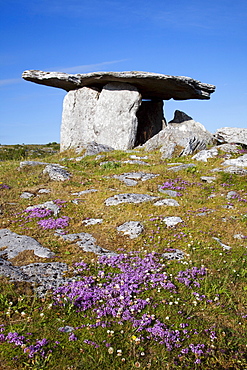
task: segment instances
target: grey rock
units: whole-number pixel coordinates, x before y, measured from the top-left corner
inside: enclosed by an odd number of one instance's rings
[[[96,135],[95,141],[112,147],[118,150],[126,150],[134,147],[137,133],[138,121],[136,114],[141,103],[141,95],[137,89],[137,88],[129,84],[121,83],[109,83],[104,86],[99,96],[96,109],[94,121],[94,131]]]
[[[168,122],[168,124],[175,123],[184,123],[182,122],[193,120],[193,118],[186,114],[186,113],[179,110],[175,110],[173,119],[172,120]]]
[[[217,145],[217,149],[218,149],[227,153],[239,153],[239,146],[237,144],[225,143],[226,144]]]
[[[71,178],[71,174],[61,166],[52,164],[48,164],[43,171],[44,174],[48,174],[51,180],[56,181],[65,181],[70,179]]]
[[[177,144],[174,142],[170,141],[168,145],[163,145],[160,150],[161,154],[162,152],[161,159],[168,159],[172,158],[173,155],[175,151]]]
[[[6,260],[2,258],[0,258],[0,276],[4,276],[10,278],[10,281],[28,281],[29,279],[27,275],[26,275],[21,271],[19,267],[15,266],[13,266],[11,262]]]
[[[183,221],[180,217],[172,216],[168,217],[166,217],[161,221],[166,222],[164,223],[168,226],[166,227],[171,227],[175,226],[179,223],[182,223]]]
[[[83,148],[87,143],[95,140],[94,124],[94,120],[97,104],[99,97],[99,92],[97,89],[86,87],[76,90],[67,92],[69,93],[64,97],[63,105],[62,122],[61,126],[60,135],[60,152],[71,148],[75,148],[79,147]]]
[[[177,172],[181,170],[185,170],[186,169],[195,167],[195,164],[191,163],[187,164],[178,165],[173,167],[168,168],[168,171],[172,171]]]
[[[120,82],[133,84],[141,93],[144,99],[158,98],[162,100],[168,100],[172,98],[176,100],[193,99],[210,99],[210,94],[215,91],[215,85],[206,84],[188,77],[172,76],[154,73],[133,71],[121,72],[96,72],[84,74],[69,74],[58,72],[46,72],[35,70],[28,70],[23,72],[22,76],[25,80],[44,85],[61,88],[67,91],[74,90],[86,86],[94,86],[101,89],[103,86],[110,82]]]
[[[99,153],[105,152],[109,152],[114,150],[114,148],[107,145],[101,144],[96,143],[98,142],[92,141],[94,142],[89,142],[85,147],[86,150],[84,154],[84,158],[86,156],[90,156],[97,155]]]
[[[86,219],[82,221],[83,225],[84,223],[86,227],[87,226],[99,224],[103,222],[103,219],[99,219],[91,218],[90,219]]]
[[[227,199],[232,199],[237,197],[238,195],[238,193],[234,191],[229,191],[226,196]]]
[[[243,167],[247,167],[247,154],[245,154],[237,158],[233,159],[229,159],[223,162],[222,165],[227,166],[232,166]]]
[[[142,156],[130,155],[130,159],[142,160],[143,159],[148,159],[148,156]]]
[[[206,150],[202,150],[193,156],[192,159],[199,161],[207,162],[208,159],[216,157],[218,155],[218,151],[216,147]]]
[[[215,168],[210,171],[213,172],[222,172],[235,174],[240,175],[247,175],[247,169],[241,168],[243,167],[235,166],[228,166],[230,167],[222,168]]]
[[[50,258],[54,256],[54,253],[50,251],[50,249],[44,247],[33,238],[28,236],[22,235],[17,234],[7,229],[0,229],[0,248],[7,247],[3,250],[0,250],[0,256],[7,255],[7,258],[10,259],[16,257],[20,253],[26,250],[33,250],[34,254],[39,257],[46,258]]]
[[[179,155],[180,156],[185,156],[193,154],[193,153],[198,151],[205,150],[207,145],[205,140],[203,138],[202,140],[196,137],[192,137],[194,138],[189,139],[186,146],[185,147],[181,152]]]
[[[26,209],[27,211],[32,210],[36,208],[43,208],[51,210],[55,216],[59,216],[58,215],[60,211],[60,209],[58,205],[57,205],[52,201],[48,201],[46,202],[45,202],[41,204],[36,205],[27,207]]]
[[[28,192],[23,192],[20,196],[20,198],[25,199],[29,199],[35,196],[33,195],[35,194]]]
[[[170,260],[180,260],[184,258],[184,252],[178,249],[172,249],[171,251],[163,253],[162,256],[164,258]]]
[[[117,205],[123,203],[140,203],[144,202],[151,201],[157,198],[157,197],[152,196],[144,194],[126,193],[125,194],[121,194],[115,195],[105,200],[105,204],[106,206]]]
[[[223,243],[222,243],[220,239],[216,237],[213,237],[213,239],[217,241],[223,248],[225,250],[230,250],[231,248],[231,247]]]
[[[169,206],[180,206],[180,205],[176,200],[172,199],[163,199],[161,200],[160,200],[154,203],[155,206],[164,206],[162,205]]]
[[[246,239],[247,237],[245,235],[241,234],[235,234],[233,237],[236,239],[240,239],[241,240],[242,239]]]
[[[86,252],[91,252],[100,255],[115,255],[116,253],[109,250],[103,248],[97,245],[96,244],[96,240],[91,234],[80,232],[82,233],[69,234],[60,236],[66,241],[74,242],[81,248]]]
[[[125,173],[121,175],[113,175],[113,179],[114,178],[118,179],[123,182],[128,186],[133,186],[137,185],[137,180],[146,181],[148,180],[156,177],[160,175],[159,174],[155,174],[142,172],[131,172],[129,173]]]
[[[88,189],[86,190],[73,193],[72,194],[72,195],[79,196],[90,193],[96,192],[99,190],[95,189]]]
[[[200,178],[203,182],[212,183],[216,180],[216,177],[214,176],[203,176]]]
[[[228,127],[225,127],[218,129],[214,135],[215,138],[218,142],[223,143],[229,143],[242,144],[247,145],[247,128],[236,128]]]
[[[58,330],[58,331],[68,333],[72,332],[76,329],[75,328],[67,325],[63,327],[59,327]]]
[[[137,165],[145,165],[150,166],[150,164],[144,161],[136,160],[127,160],[122,162],[123,163]]]
[[[162,189],[162,185],[158,185],[158,191],[167,195],[173,197],[179,196],[180,193],[174,190],[164,189]]]
[[[144,227],[143,226],[140,222],[136,221],[128,221],[130,222],[125,222],[125,223],[117,227],[117,230],[121,232],[123,232],[124,235],[127,235],[131,238],[129,239],[133,239],[137,237],[144,231]]]
[[[186,148],[186,151],[190,150],[196,150],[209,144],[213,143],[213,135],[200,123],[193,120],[189,120],[181,123],[177,123],[172,121],[157,134],[147,141],[144,145],[145,150],[149,151],[154,150],[160,148],[160,152],[165,152],[171,145],[174,146],[174,143],[180,147]]]
[[[31,166],[31,167],[36,166],[43,165],[47,165],[49,164],[45,162],[33,161],[23,161],[21,162],[20,163],[20,169]]]
[[[48,189],[43,188],[45,189],[40,189],[38,192],[38,194],[47,194],[51,192],[51,191],[52,190]]]

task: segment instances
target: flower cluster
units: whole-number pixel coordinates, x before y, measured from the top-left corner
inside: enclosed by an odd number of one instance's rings
[[[0,190],[9,189],[10,189],[10,185],[9,187],[8,185],[1,182],[0,183]]]
[[[59,229],[67,227],[69,224],[69,222],[70,218],[66,216],[62,217],[57,219],[53,218],[46,219],[38,221],[38,225],[44,229]]]
[[[169,180],[162,184],[161,189],[167,189],[178,190],[182,190],[186,189],[186,186],[192,185],[189,182],[180,178],[175,179]]]

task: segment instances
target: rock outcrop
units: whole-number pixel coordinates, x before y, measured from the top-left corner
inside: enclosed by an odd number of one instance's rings
[[[163,153],[162,158],[171,158],[177,146],[185,148],[181,153],[181,155],[186,155],[191,154],[195,151],[205,149],[207,145],[212,144],[213,142],[213,136],[201,123],[194,121],[191,117],[187,116],[184,112],[176,111],[175,110],[174,119],[169,122],[167,126],[156,135],[154,136],[145,143],[144,146],[147,151],[156,150],[154,149],[160,148],[160,151]],[[183,118],[186,121],[182,121]]]
[[[215,139],[220,143],[231,143],[247,145],[247,128],[238,128],[228,127],[225,127],[218,129],[214,135]]]

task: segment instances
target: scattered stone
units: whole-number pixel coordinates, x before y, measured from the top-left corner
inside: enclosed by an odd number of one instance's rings
[[[212,183],[216,180],[216,177],[214,176],[203,176],[200,178],[203,182]]]
[[[72,193],[72,195],[79,196],[90,193],[99,191],[96,189],[88,189],[83,191]]]
[[[61,235],[61,236],[65,241],[76,242],[76,244],[86,252],[91,252],[100,255],[115,255],[116,253],[109,250],[103,248],[97,245],[96,244],[96,240],[91,234],[82,232],[82,233],[69,234],[65,235]]]
[[[75,330],[75,328],[67,325],[64,327],[60,327],[59,326],[58,331],[62,332],[69,333]]]
[[[23,192],[20,196],[20,198],[25,199],[29,199],[35,196],[33,195],[35,194],[28,192]]]
[[[195,167],[195,164],[191,163],[187,164],[177,165],[178,166],[168,168],[168,171],[171,171],[169,170],[176,172],[181,171],[179,170],[184,170],[190,168]]]
[[[246,239],[247,237],[245,235],[241,234],[235,234],[233,237],[236,239],[240,239],[241,240],[242,239]]]
[[[228,200],[229,199],[233,199],[237,197],[238,195],[238,193],[234,191],[229,191],[226,196]]]
[[[36,205],[27,207],[26,209],[27,211],[32,210],[36,208],[43,208],[48,209],[52,211],[54,215],[55,216],[57,217],[60,211],[60,209],[58,205],[57,205],[52,201],[49,201],[45,202],[41,204]]]
[[[247,175],[247,169],[243,169],[242,167],[236,166],[228,166],[230,167],[222,168],[215,168],[210,171],[213,172],[223,172],[232,174],[243,175]]]
[[[235,207],[229,204],[226,205],[222,205],[222,208],[228,209],[232,209]]]
[[[124,163],[136,165],[145,165],[150,166],[150,164],[144,161],[138,160],[128,160],[121,162]]]
[[[161,200],[160,200],[154,203],[155,206],[164,206],[162,205],[171,206],[180,206],[180,205],[176,200],[172,199],[163,199]]]
[[[103,221],[103,219],[99,219],[89,218],[91,219],[86,219],[81,222],[84,224],[86,225],[84,226],[88,226],[102,223]]]
[[[172,249],[168,252],[166,252],[162,254],[162,257],[166,258],[164,259],[173,260],[180,260],[184,258],[184,252],[178,249]]]
[[[171,227],[175,226],[179,223],[182,223],[183,221],[180,217],[172,216],[168,217],[165,217],[162,221],[166,223],[167,227]]]
[[[228,127],[225,127],[218,129],[214,135],[215,138],[218,142],[223,143],[229,143],[242,144],[247,145],[247,128],[236,128]]]
[[[124,235],[127,235],[131,238],[129,239],[133,239],[137,237],[144,231],[144,227],[143,226],[140,222],[136,221],[128,221],[130,222],[125,222],[125,223],[117,227],[117,230],[124,233]]]
[[[146,181],[148,180],[159,176],[159,174],[155,174],[142,172],[132,172],[128,173],[125,173],[121,175],[113,175],[113,179],[114,178],[118,179],[123,182],[128,186],[133,186],[137,185],[137,180]]]
[[[20,166],[19,168],[21,169],[25,167],[32,166],[47,165],[48,165],[48,163],[35,161],[22,161],[21,163],[20,161]]]
[[[44,174],[48,174],[51,180],[56,181],[65,181],[70,179],[71,178],[71,174],[66,170],[65,170],[63,166],[52,164],[48,164],[43,171]]]
[[[222,165],[225,166],[232,166],[243,167],[247,167],[247,154],[245,154],[237,158],[233,159],[229,159],[223,162]]]
[[[213,237],[213,239],[217,241],[223,248],[225,250],[229,250],[232,248],[230,246],[226,245],[223,243],[222,243],[220,239],[216,237]]]
[[[169,196],[174,197],[179,196],[180,194],[179,192],[172,190],[166,189],[162,189],[162,185],[158,185],[158,191],[161,193],[163,193]]]
[[[189,139],[186,146],[185,147],[181,152],[179,155],[180,156],[185,156],[193,154],[195,152],[196,152],[200,151],[205,150],[207,145],[205,140],[202,140],[196,137],[192,137],[194,138]]]
[[[115,195],[105,200],[105,204],[106,206],[117,205],[123,203],[140,203],[155,200],[153,199],[157,199],[157,197],[144,194],[126,193],[125,194],[121,194]]]
[[[215,147],[207,150],[202,150],[193,156],[192,159],[199,161],[207,162],[208,159],[216,157],[218,155],[218,151]]]
[[[51,191],[52,190],[48,189],[43,188],[45,189],[40,189],[38,192],[38,194],[47,194],[51,192]]]
[[[0,250],[0,256],[7,255],[7,259],[11,259],[15,257],[20,253],[26,250],[33,250],[34,254],[39,257],[46,258],[50,258],[54,256],[54,253],[50,251],[50,249],[44,247],[33,238],[28,236],[22,235],[17,234],[7,229],[0,229],[0,248],[7,247],[3,250]]]
[[[97,142],[91,142],[87,144],[85,148],[86,150],[83,157],[88,156],[93,156],[103,152],[109,152],[114,150],[114,148],[110,146],[96,143]]]
[[[148,156],[142,156],[130,155],[130,159],[135,159],[139,160],[144,159],[148,159]]]

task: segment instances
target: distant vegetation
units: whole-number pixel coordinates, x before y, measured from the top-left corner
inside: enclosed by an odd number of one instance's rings
[[[53,143],[49,143],[46,145],[24,145],[26,144],[20,145],[0,145],[0,161],[13,160],[22,160],[36,158],[40,158],[55,154],[59,151],[60,145],[55,142],[51,142]]]

